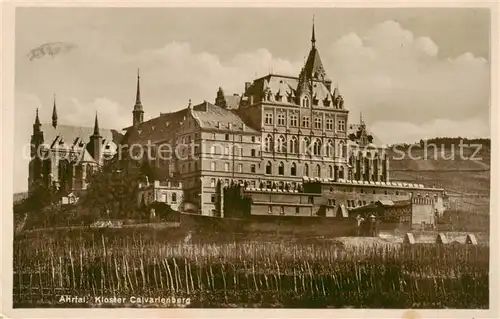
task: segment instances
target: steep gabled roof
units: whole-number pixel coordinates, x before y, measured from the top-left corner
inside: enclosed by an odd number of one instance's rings
[[[84,127],[68,125],[59,125],[55,128],[49,124],[42,124],[41,129],[44,135],[44,144],[48,145],[57,144],[62,140],[66,146],[70,146],[81,142],[85,144],[89,142],[90,135],[93,135],[94,128],[90,127]],[[111,142],[118,145],[123,137],[124,136],[117,131],[112,129],[99,129],[99,132],[103,139],[103,143],[107,143]]]
[[[326,79],[326,73],[318,51],[314,46],[310,51],[306,62],[305,67],[306,76],[309,78],[321,79],[321,75],[323,75]]]
[[[150,141],[153,143],[166,140],[174,136],[184,118],[187,114],[187,109],[183,109],[179,111],[168,113],[162,113],[157,117],[141,123],[135,127],[134,126],[127,128],[122,144],[144,144]]]
[[[241,118],[237,114],[230,110],[228,110],[212,104],[206,101],[192,107],[191,113],[194,118],[202,129],[211,129],[228,131],[231,130],[237,130],[241,131],[245,127],[244,131],[247,132],[258,133],[255,130],[247,126]]]

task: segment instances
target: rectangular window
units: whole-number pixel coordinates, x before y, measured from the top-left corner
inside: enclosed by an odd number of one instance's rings
[[[273,114],[268,112],[268,113],[265,114],[265,124],[270,125],[274,124],[273,123]]]
[[[243,165],[242,164],[238,164],[238,172],[240,172],[240,174],[243,170]]]
[[[280,215],[284,215],[285,213],[285,211],[284,206],[281,206],[280,209]]]
[[[268,207],[268,213],[271,214],[272,214],[272,207],[270,204]]]
[[[326,119],[326,129],[329,130],[333,130],[334,128],[334,126],[333,119]]]
[[[210,187],[215,187],[216,185],[216,181],[213,177],[210,181]]]
[[[251,167],[251,173],[255,173],[256,172],[256,168],[255,164],[252,164]]]
[[[300,207],[295,207],[295,213],[297,216],[300,212]]]
[[[177,201],[177,195],[174,191],[174,193],[172,193],[171,197],[171,201],[172,203],[176,203]]]
[[[339,120],[338,123],[338,131],[345,131],[345,120]]]
[[[230,152],[228,151],[230,150],[228,146],[226,146],[224,152],[225,155],[229,155]]]
[[[256,156],[256,150],[255,149],[251,149],[251,156],[254,157]]]
[[[211,169],[212,171],[216,171],[216,162],[212,162],[211,165]]]
[[[227,173],[229,170],[229,163],[225,162],[227,163],[224,163],[224,169]]]
[[[297,115],[291,115],[290,118],[290,127],[297,127],[298,125],[298,119]]]
[[[211,194],[211,202],[214,203],[216,202],[216,195],[215,194]]]
[[[309,121],[309,117],[307,116],[303,116],[302,121],[302,127],[304,127],[308,128],[310,125]]]
[[[280,126],[285,126],[285,114],[278,114],[278,123],[276,123]]]
[[[310,204],[314,204],[314,197],[313,196],[309,196],[308,199],[308,203]]]
[[[252,143],[256,142],[255,141],[255,136],[252,136],[251,139]]]
[[[314,128],[317,129],[321,129],[322,127],[322,120],[319,118],[315,118],[314,123]]]

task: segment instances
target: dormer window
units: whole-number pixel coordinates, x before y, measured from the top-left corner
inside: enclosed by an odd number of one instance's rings
[[[282,96],[278,93],[280,92],[276,93],[275,98],[276,101],[281,102],[282,98]]]

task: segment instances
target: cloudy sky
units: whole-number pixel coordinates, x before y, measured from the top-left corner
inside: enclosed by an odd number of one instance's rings
[[[312,16],[315,16],[317,46],[328,74],[341,90],[351,115],[350,123],[359,121],[360,110],[371,130],[385,143],[412,141],[427,137],[446,136],[489,137],[490,56],[489,47],[490,15],[486,9],[215,9],[75,8],[18,8],[16,14],[15,119],[15,192],[27,189],[27,160],[20,160],[22,146],[29,142],[35,111],[39,107],[42,122],[50,122],[53,93],[57,94],[59,123],[92,126],[94,114],[98,112],[101,127],[122,128],[131,124],[135,92],[137,67],[141,70],[141,90],[146,119],[185,107],[191,98],[194,102],[213,101],[218,87],[222,86],[226,93],[241,93],[245,82],[270,72],[297,76],[309,51]],[[76,48],[52,57],[48,56],[30,61],[27,55],[32,49],[48,42],[64,42],[74,44]]]

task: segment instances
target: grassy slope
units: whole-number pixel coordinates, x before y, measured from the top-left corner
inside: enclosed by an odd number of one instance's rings
[[[413,159],[407,156],[401,159],[400,153],[396,153],[393,149],[389,152],[391,175],[391,180],[414,181],[430,186],[436,186],[443,187],[447,192],[450,197],[450,201],[454,202],[457,208],[486,214],[489,210],[490,178],[490,149],[486,147],[482,147],[479,153],[475,155],[479,160],[468,159],[474,150],[469,149],[465,149],[461,158],[458,147],[455,147],[455,155],[454,159],[448,159],[453,153],[452,147],[447,147],[443,153],[435,154],[430,148],[427,152],[428,156],[426,158],[424,149],[418,149],[414,148],[411,152]]]

